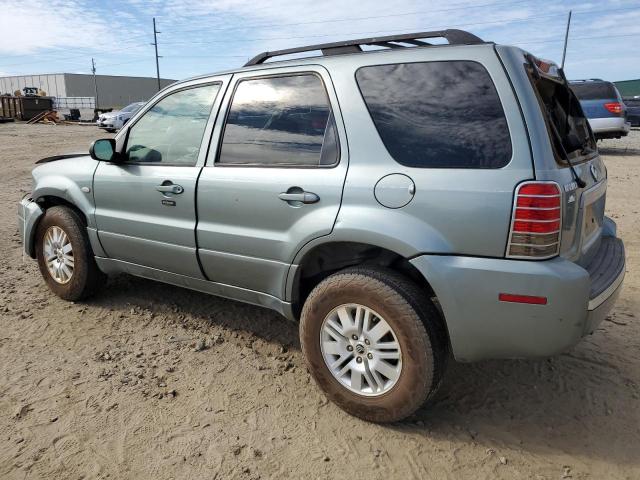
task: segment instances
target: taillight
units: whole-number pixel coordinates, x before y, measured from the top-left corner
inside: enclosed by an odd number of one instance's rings
[[[558,254],[560,243],[561,219],[561,193],[559,185],[554,182],[526,182],[517,186],[506,257],[515,258],[540,259],[550,258]]]
[[[616,114],[621,114],[622,112],[622,104],[618,102],[611,102],[609,103],[605,103],[604,106],[609,112]]]

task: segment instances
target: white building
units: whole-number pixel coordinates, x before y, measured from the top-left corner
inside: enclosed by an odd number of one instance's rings
[[[74,104],[78,104],[77,108],[92,108],[95,93],[93,75],[62,73],[57,74],[27,75],[0,77],[0,94],[9,94],[13,95],[16,90],[21,90],[25,87],[35,87],[58,99],[61,108],[74,108]],[[98,92],[98,108],[120,108],[137,101],[146,101],[158,91],[157,79],[152,77],[140,77],[101,75],[96,75],[96,80]],[[161,79],[160,83],[162,88],[176,81],[168,79]]]

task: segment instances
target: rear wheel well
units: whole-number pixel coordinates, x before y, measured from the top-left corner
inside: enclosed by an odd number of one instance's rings
[[[303,305],[311,291],[324,279],[330,275],[345,268],[364,265],[386,267],[398,272],[412,280],[430,298],[435,296],[432,288],[422,274],[404,257],[390,250],[373,245],[355,242],[332,242],[317,246],[305,255],[297,268],[292,293],[292,305],[295,316],[299,318]]]

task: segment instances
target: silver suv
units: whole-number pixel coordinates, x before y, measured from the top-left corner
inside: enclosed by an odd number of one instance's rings
[[[144,106],[114,139],[96,140],[87,155],[44,158],[33,171],[33,192],[19,203],[19,223],[26,253],[37,260],[47,286],[63,299],[77,301],[101,289],[106,274],[127,273],[270,308],[300,324],[301,345],[311,373],[326,395],[349,413],[376,422],[396,421],[412,413],[434,394],[441,382],[449,355],[464,363],[491,358],[538,357],[559,354],[593,331],[611,309],[621,287],[625,269],[624,249],[613,222],[604,215],[607,174],[585,117],[560,68],[514,47],[495,45],[464,31],[449,30],[333,43],[260,54],[240,69],[191,79],[168,86]],[[278,56],[306,54],[306,58],[278,61]],[[434,37],[444,37],[449,43],[433,45]]]

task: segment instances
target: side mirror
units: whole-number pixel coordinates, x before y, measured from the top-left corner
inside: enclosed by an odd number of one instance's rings
[[[117,161],[118,154],[116,151],[116,144],[114,139],[98,139],[91,144],[89,151],[91,158],[100,161]]]

